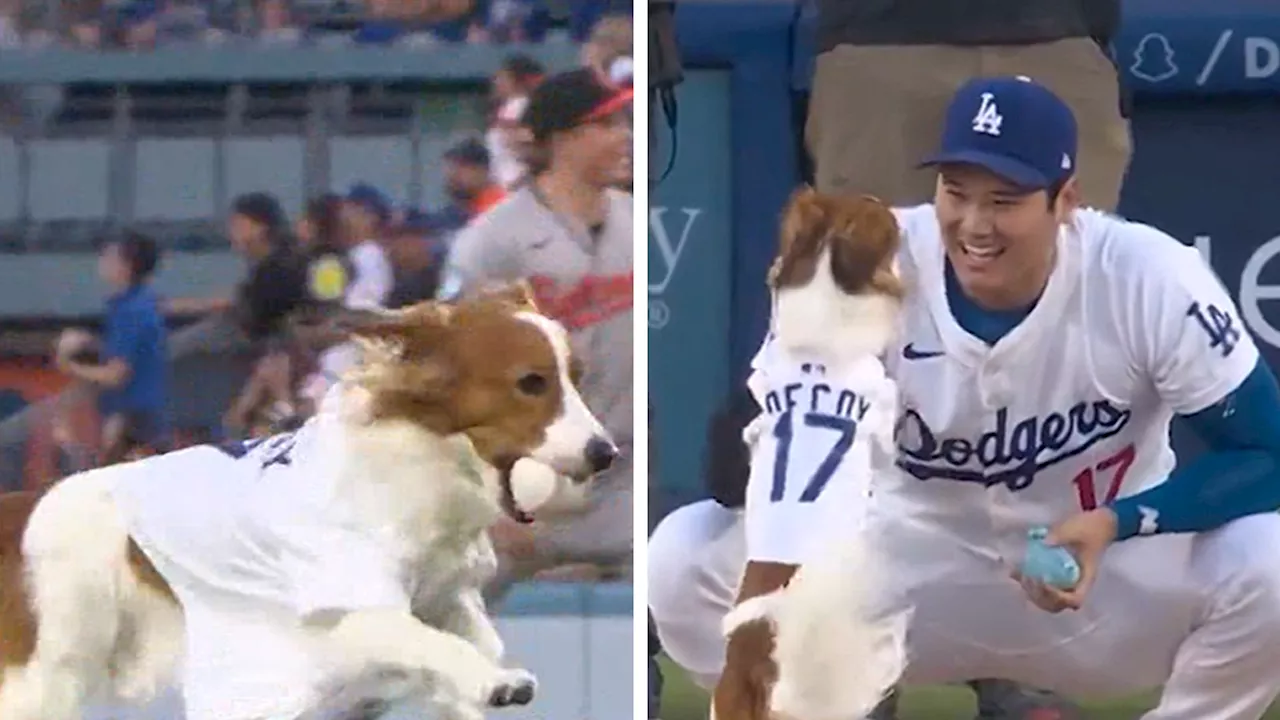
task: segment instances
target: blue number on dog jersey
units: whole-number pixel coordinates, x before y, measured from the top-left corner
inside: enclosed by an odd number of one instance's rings
[[[806,427],[829,429],[838,432],[839,436],[830,451],[820,464],[800,495],[799,501],[807,503],[817,499],[838,468],[844,456],[852,446],[856,435],[857,423],[851,419],[815,413],[808,413],[803,416]],[[792,412],[783,413],[775,425],[773,433],[777,443],[770,500],[775,503],[781,501],[785,495],[791,443],[794,435]]]
[[[296,441],[294,432],[288,432],[270,436],[240,441],[231,441],[220,443],[217,447],[231,457],[237,459],[242,459],[258,448],[263,446],[264,452],[261,458],[263,469],[275,465],[282,465],[287,466],[291,464],[291,452]]]

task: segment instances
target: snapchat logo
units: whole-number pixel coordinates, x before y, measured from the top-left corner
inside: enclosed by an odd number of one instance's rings
[[[1178,74],[1178,69],[1174,61],[1174,52],[1168,40],[1164,35],[1157,33],[1147,33],[1140,41],[1134,53],[1134,61],[1130,68],[1133,75],[1137,77],[1154,83],[1164,81]]]
[[[344,296],[348,280],[346,270],[341,260],[334,256],[328,255],[315,260],[310,264],[308,284],[313,299],[326,302],[339,300]]]

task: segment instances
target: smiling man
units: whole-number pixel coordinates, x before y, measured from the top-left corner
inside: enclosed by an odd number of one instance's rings
[[[1130,693],[1163,684],[1160,702],[1143,720],[1259,720],[1280,691],[1274,648],[1280,645],[1280,568],[1269,551],[1280,540],[1280,392],[1223,286],[1197,252],[1154,228],[1079,207],[1076,121],[1062,99],[1026,77],[973,80],[958,91],[948,110],[940,150],[926,163],[939,168],[935,203],[897,211],[903,234],[901,267],[908,289],[899,345],[887,360],[902,393],[896,472],[878,479],[868,528],[888,557],[885,595],[913,608],[906,683],[948,683],[979,676],[1007,678],[1073,696]],[[741,580],[762,594],[789,580],[792,569],[758,565],[723,536],[743,530],[726,528],[714,541],[687,543],[714,509],[694,505],[672,514],[655,532],[650,547],[650,606],[664,645],[671,657],[701,676],[744,676],[761,663],[761,647],[721,655],[720,620]],[[1026,550],[1028,530],[1049,525],[1049,541],[1071,551],[1082,571],[1073,587],[1053,587],[1013,574]],[[1195,460],[1175,457],[1169,441],[1172,417],[1181,416],[1210,449]],[[834,606],[826,616],[837,624],[848,609]],[[812,662],[823,662],[823,648],[814,648]]]

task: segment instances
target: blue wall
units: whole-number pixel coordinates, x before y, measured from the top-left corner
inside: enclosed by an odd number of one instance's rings
[[[660,299],[666,315],[686,321],[675,332],[650,326],[650,391],[658,419],[661,481],[670,500],[683,503],[702,495],[701,468],[705,419],[734,383],[741,382],[766,322],[767,300],[763,280],[773,249],[778,212],[797,181],[793,120],[788,92],[807,83],[811,62],[810,19],[789,2],[750,4],[683,0],[678,6],[678,30],[691,76],[680,89],[677,172],[657,189],[654,202],[668,237],[691,212],[697,212],[681,262],[661,292],[650,285],[651,304]],[[1280,358],[1280,264],[1271,262],[1280,252],[1280,217],[1272,211],[1280,181],[1280,5],[1272,0],[1230,0],[1213,4],[1191,0],[1124,0],[1124,29],[1114,45],[1126,83],[1137,95],[1132,124],[1136,148],[1119,210],[1125,215],[1154,224],[1203,250],[1241,304],[1242,314],[1274,367]],[[654,236],[657,226],[652,217],[649,245],[651,282],[663,282],[666,269]],[[726,189],[705,187],[721,176],[720,149],[726,144],[732,174],[726,206],[719,203]],[[727,77],[728,99],[705,89],[723,85]],[[656,153],[652,164],[661,169],[666,155]]]

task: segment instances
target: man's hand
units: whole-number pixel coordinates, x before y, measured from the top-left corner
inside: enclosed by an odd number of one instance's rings
[[[1056,588],[1021,576],[1015,571],[1012,577],[1020,582],[1032,602],[1047,612],[1057,613],[1067,609],[1078,610],[1082,607],[1095,579],[1105,551],[1116,538],[1117,530],[1117,519],[1113,511],[1108,508],[1101,508],[1076,514],[1051,528],[1045,541],[1047,545],[1063,547],[1072,553],[1080,567],[1080,579],[1074,588],[1066,589]]]
[[[729,638],[726,653],[726,662],[713,696],[715,720],[768,720],[769,696],[778,673],[772,659],[773,631],[767,620],[755,620],[738,627]]]

